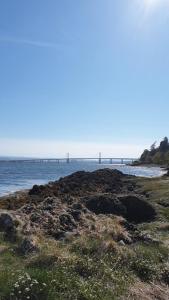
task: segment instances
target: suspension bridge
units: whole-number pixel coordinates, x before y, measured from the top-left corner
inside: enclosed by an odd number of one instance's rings
[[[131,163],[138,160],[138,158],[120,157],[103,157],[100,151],[98,157],[70,157],[70,156],[69,152],[65,157],[57,158],[36,158],[14,159],[0,159],[0,162],[10,162],[19,163],[17,162],[24,163],[31,163],[54,162],[58,163],[63,162],[68,163],[80,161],[95,161],[99,163],[97,164],[107,163],[111,164],[118,163],[124,164]]]

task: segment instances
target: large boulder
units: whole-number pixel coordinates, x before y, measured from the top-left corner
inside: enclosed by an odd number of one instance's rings
[[[155,218],[156,214],[156,212],[153,206],[145,200],[136,196],[132,195],[125,196],[117,198],[111,195],[107,194],[99,194],[101,195],[90,196],[83,198],[83,200],[85,204],[88,209],[96,214],[111,214],[120,215],[124,217],[130,222],[138,223],[151,221]]]
[[[85,197],[84,200],[85,204],[88,209],[96,214],[114,214],[119,215],[126,216],[126,209],[124,205],[115,197],[110,195],[104,194],[100,194],[102,195],[91,196]]]
[[[153,206],[147,201],[136,196],[132,195],[127,195],[129,196],[120,197],[119,199],[121,203],[125,206],[127,213],[125,218],[131,222],[137,223],[146,222],[154,220],[155,216],[156,216],[156,212]]]

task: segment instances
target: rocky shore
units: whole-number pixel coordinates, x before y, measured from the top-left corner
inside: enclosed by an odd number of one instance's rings
[[[3,248],[7,253],[11,249],[16,260],[21,259],[25,269],[32,267],[34,272],[38,266],[38,270],[44,271],[52,259],[51,271],[54,277],[56,267],[63,268],[61,261],[65,263],[71,273],[71,279],[75,275],[92,289],[90,297],[89,290],[86,295],[80,286],[71,292],[75,283],[73,281],[71,287],[66,286],[71,295],[62,294],[58,286],[53,287],[49,286],[42,294],[38,291],[28,295],[21,292],[21,296],[14,287],[14,297],[10,294],[10,298],[6,298],[9,292],[0,293],[0,299],[121,299],[124,294],[128,295],[133,294],[131,299],[169,299],[169,293],[167,285],[169,281],[169,270],[164,274],[159,270],[153,269],[156,263],[159,269],[163,265],[167,271],[168,255],[167,240],[162,233],[169,231],[168,210],[169,206],[168,197],[169,193],[168,178],[147,179],[126,175],[116,170],[102,169],[92,172],[78,172],[54,182],[39,186],[35,185],[31,190],[17,193],[0,199],[0,230],[1,234],[0,251],[0,260],[2,247],[2,258],[4,254]],[[139,289],[134,292],[130,289],[130,284],[148,284],[151,292],[150,283],[153,279],[156,284],[157,291],[165,290],[159,298],[152,297],[140,298]],[[111,276],[105,275],[105,280],[97,276],[106,269],[101,271],[99,261],[97,267],[97,259],[102,259],[107,266]],[[98,269],[95,275],[89,266],[83,265],[85,259],[91,259],[91,266],[94,262]],[[48,297],[53,288],[60,298]],[[129,274],[126,287],[122,273]],[[100,288],[92,287],[100,279]],[[75,267],[78,260],[81,264],[80,270]],[[107,291],[104,298],[102,292],[108,284]],[[50,251],[43,249],[49,245],[53,245]],[[116,260],[120,260],[119,265],[114,264]],[[165,191],[164,195],[160,195],[160,191]],[[65,259],[65,252],[70,257]],[[57,256],[53,250],[57,248]],[[146,261],[142,254],[147,255]],[[117,275],[115,265],[119,271]],[[163,187],[156,190],[159,185]],[[125,254],[130,264],[126,261]],[[46,257],[42,259],[42,253]],[[2,279],[0,277],[0,287]],[[48,262],[46,267],[46,258]]]
[[[155,218],[156,212],[152,205],[146,201],[146,197],[135,191],[136,183],[133,177],[125,175],[118,170],[103,169],[92,172],[77,172],[58,181],[50,183],[46,185],[34,186],[30,191],[15,195],[18,200],[15,207],[15,196],[11,204],[6,198],[7,207],[7,211],[1,212],[0,217],[0,230],[4,232],[6,239],[12,241],[17,239],[17,234],[28,237],[34,235],[38,232],[56,239],[63,239],[71,235],[79,235],[85,230],[94,231],[95,219],[99,220],[99,215],[111,215],[120,216],[126,219],[126,221],[136,223],[151,221]],[[24,200],[27,203],[23,204]]]

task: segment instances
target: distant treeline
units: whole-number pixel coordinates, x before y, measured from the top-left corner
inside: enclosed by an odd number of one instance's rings
[[[159,146],[156,146],[156,142],[155,142],[151,145],[150,150],[146,149],[144,151],[140,158],[140,163],[151,164],[169,164],[169,141],[167,137],[166,137],[161,141]]]

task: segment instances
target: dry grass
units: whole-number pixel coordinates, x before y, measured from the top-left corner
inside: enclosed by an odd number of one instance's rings
[[[130,289],[128,296],[125,296],[125,298],[121,298],[121,300],[162,300],[168,300],[169,298],[169,287],[165,285],[159,283],[155,284],[156,283],[147,284],[140,281],[139,281],[135,283]]]

